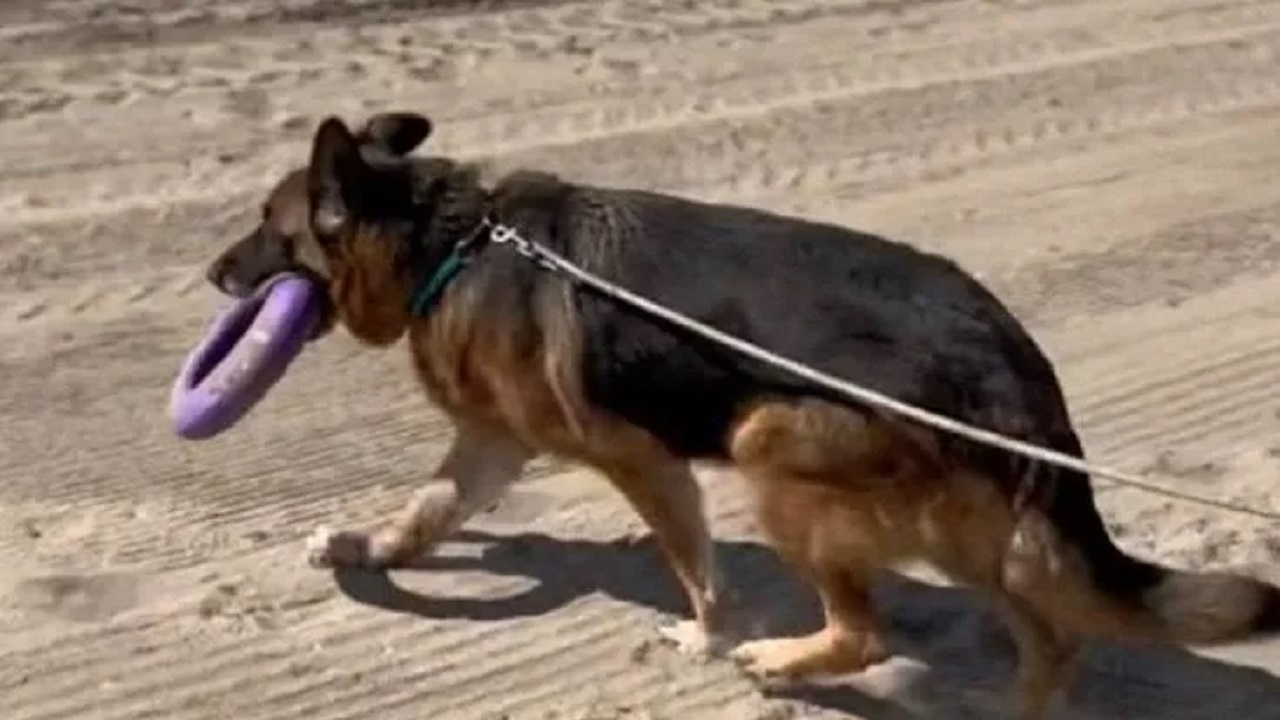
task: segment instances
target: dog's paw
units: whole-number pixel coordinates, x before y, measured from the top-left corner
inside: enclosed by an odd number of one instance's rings
[[[707,657],[718,655],[724,651],[724,642],[715,634],[709,633],[695,620],[681,620],[674,623],[658,625],[658,638],[664,643],[676,648],[676,652],[691,657]]]
[[[745,642],[732,650],[727,654],[750,678],[767,687],[779,687],[822,677],[842,676],[861,672],[890,658],[878,635],[867,633],[837,641],[829,631],[821,631],[804,637],[790,637],[768,638]]]
[[[744,671],[754,681],[769,686],[786,684],[796,679],[798,666],[810,649],[803,638],[769,638],[745,642],[728,652],[728,657]]]
[[[320,527],[315,530],[306,542],[307,563],[312,567],[330,569],[356,569],[375,570],[386,569],[391,566],[399,550],[398,544],[378,534],[359,531],[334,531],[326,527]]]

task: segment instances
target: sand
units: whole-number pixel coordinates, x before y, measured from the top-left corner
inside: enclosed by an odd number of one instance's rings
[[[204,444],[176,440],[164,415],[169,380],[220,300],[199,275],[220,244],[252,227],[261,191],[287,166],[304,161],[309,130],[328,112],[353,119],[384,108],[420,109],[437,120],[436,151],[562,171],[583,179],[751,203],[885,232],[954,256],[1004,296],[1055,358],[1092,459],[1158,475],[1180,489],[1280,512],[1280,205],[1280,4],[1271,0],[767,0],[433,3],[392,0],[11,0],[0,5],[0,603],[0,717],[10,720],[551,719],[994,718],[1012,674],[1012,647],[988,611],[964,590],[892,575],[877,589],[896,659],[855,679],[806,692],[764,697],[726,661],[693,661],[656,642],[655,626],[685,611],[679,591],[629,508],[587,471],[547,463],[428,570],[341,582],[304,564],[304,539],[315,526],[371,522],[400,504],[441,454],[449,428],[416,393],[402,353],[370,354],[341,334],[309,351],[251,418]],[[1060,718],[1280,719],[1280,641],[1199,653],[1093,646]],[[1125,549],[1186,568],[1277,562],[1280,525],[1098,483],[1104,516]],[[734,477],[706,475],[721,553],[735,588],[767,627],[806,629],[817,622],[812,600],[759,542]]]

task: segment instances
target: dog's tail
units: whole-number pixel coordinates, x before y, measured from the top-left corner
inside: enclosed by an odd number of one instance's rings
[[[1123,639],[1184,645],[1211,645],[1280,633],[1280,588],[1243,575],[1221,572],[1192,572],[1176,570],[1130,556],[1113,542],[1097,509],[1087,475],[1047,467],[1040,471],[1056,475],[1046,505],[1041,506],[1055,536],[1076,551],[1071,554],[1081,562],[1065,561],[1079,572],[1059,571],[1056,578],[1074,577],[1085,582],[1054,582],[1054,574],[1024,578],[1021,594],[1040,595],[1039,606],[1070,614],[1071,618],[1058,617],[1086,632]],[[1018,537],[1010,554],[1016,567]]]

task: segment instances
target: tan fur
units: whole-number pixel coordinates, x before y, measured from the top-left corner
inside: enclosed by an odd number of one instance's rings
[[[740,419],[732,436],[732,456],[757,494],[759,524],[782,555],[817,591],[825,609],[825,628],[807,637],[754,640],[734,652],[755,674],[799,679],[811,675],[862,669],[885,658],[869,599],[869,578],[874,571],[907,559],[922,559],[991,597],[1010,627],[1020,656],[1017,685],[1018,719],[1042,718],[1057,691],[1069,680],[1084,637],[1092,635],[1141,640],[1187,642],[1221,640],[1234,629],[1247,628],[1267,598],[1265,587],[1244,577],[1171,574],[1145,601],[1156,613],[1124,606],[1095,589],[1079,551],[1061,539],[1051,522],[1036,508],[1020,512],[997,490],[998,483],[952,463],[930,433],[817,400],[779,401],[758,405]]]
[[[1079,562],[1038,515],[1018,517],[990,480],[951,466],[927,433],[820,401],[781,401],[759,405],[739,421],[732,439],[733,457],[757,495],[760,526],[787,561],[817,590],[825,608],[826,627],[809,637],[756,640],[739,647],[734,654],[757,674],[799,679],[813,674],[859,670],[886,658],[868,596],[872,573],[904,559],[923,559],[994,597],[1010,624],[1022,656],[1019,683],[1023,719],[1040,717],[1053,693],[1066,679],[1079,646],[1079,630],[1106,622],[1108,608],[1099,608]]]
[[[370,345],[383,346],[393,344],[403,335],[409,319],[403,298],[402,281],[397,263],[398,244],[380,236],[375,229],[367,226],[358,226],[350,234],[341,238],[337,253],[329,262],[331,276],[330,294],[340,320],[355,337]]]
[[[335,533],[323,528],[308,542],[312,563],[320,566],[385,567],[409,564],[459,528],[476,513],[487,508],[499,499],[508,486],[518,481],[524,465],[534,456],[529,448],[500,432],[474,424],[460,423],[448,451],[431,476],[432,481],[450,480],[445,488],[435,481],[416,492],[400,512],[382,527],[373,532],[345,532]]]
[[[525,327],[508,317],[486,314],[472,289],[464,285],[449,289],[427,319],[408,318],[402,282],[396,276],[394,240],[359,227],[341,240],[340,256],[332,265],[331,294],[342,321],[355,338],[374,345],[390,345],[406,333],[415,372],[431,400],[453,418],[460,433],[437,476],[451,477],[456,488],[442,500],[428,488],[416,495],[399,515],[372,535],[353,533],[326,536],[318,544],[353,545],[378,553],[362,561],[397,564],[427,551],[515,480],[526,457],[539,453],[554,454],[587,464],[602,472],[654,532],[660,546],[689,599],[701,637],[689,640],[694,644],[709,642],[717,629],[719,589],[699,487],[686,463],[668,454],[648,433],[587,407],[580,383],[577,319],[566,288],[545,285],[535,304],[536,328]]]

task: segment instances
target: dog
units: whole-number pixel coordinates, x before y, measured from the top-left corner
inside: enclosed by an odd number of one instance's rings
[[[413,153],[433,132],[431,120],[412,111],[375,115],[356,129],[330,116],[314,131],[308,164],[288,172],[267,197],[259,225],[211,262],[208,279],[228,295],[245,296],[280,271],[302,272],[327,288],[326,318],[316,338],[341,325],[359,342],[381,349],[405,339],[425,395],[455,424],[455,439],[433,476],[452,481],[446,498],[417,493],[400,514],[378,529],[322,533],[311,556],[317,565],[384,569],[404,566],[496,501],[535,455],[552,454],[598,469],[650,527],[691,606],[692,619],[664,631],[688,650],[707,651],[723,632],[725,604],[699,487],[689,468],[696,460],[733,467],[754,499],[759,527],[782,558],[816,591],[825,611],[825,627],[807,636],[746,640],[729,653],[755,678],[793,680],[860,671],[889,657],[868,595],[873,573],[903,559],[921,559],[988,596],[1006,620],[1019,652],[1016,717],[1042,718],[1089,636],[1178,644],[1211,644],[1280,631],[1280,590],[1244,575],[1186,573],[1128,556],[1109,538],[1086,475],[988,448],[867,407],[718,345],[550,271],[494,238],[499,225],[551,249],[593,274],[774,352],[934,412],[1074,456],[1084,456],[1052,364],[1014,315],[991,293],[950,259],[872,234],[744,207],[699,202],[654,192],[580,185],[546,172],[520,169],[487,186],[475,164]]]

